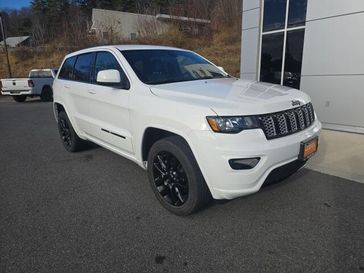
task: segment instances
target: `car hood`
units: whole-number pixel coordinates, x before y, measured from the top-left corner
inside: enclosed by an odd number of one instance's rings
[[[301,105],[308,103],[311,99],[306,94],[298,90],[278,85],[253,81],[235,79],[235,78],[203,80],[155,85],[150,87],[152,93],[163,98],[190,104],[197,104],[209,108],[219,115],[247,115],[271,113],[289,109]]]

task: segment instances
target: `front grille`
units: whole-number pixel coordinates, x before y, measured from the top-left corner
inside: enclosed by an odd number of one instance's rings
[[[308,104],[292,109],[280,112],[263,115],[259,116],[260,123],[263,130],[267,139],[272,139],[282,137],[296,133],[301,131],[311,126],[315,119],[314,110],[312,104],[308,102]]]

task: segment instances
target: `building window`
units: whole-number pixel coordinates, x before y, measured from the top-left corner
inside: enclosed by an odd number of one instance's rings
[[[283,31],[279,33],[272,34],[270,35],[266,35],[262,37],[262,41],[261,64],[261,81],[274,83],[279,84],[281,83],[281,74],[283,55],[283,42],[284,38]]]
[[[132,40],[136,40],[137,38],[137,34],[135,33],[130,33],[130,39]]]
[[[286,12],[287,0],[265,0],[264,3],[264,9],[263,30],[264,32],[269,31],[275,30],[282,29],[285,27],[285,20]]]
[[[262,20],[261,52],[260,59],[260,80],[262,81],[284,85],[296,88],[300,87],[302,60],[307,3],[307,0],[265,0],[264,4]]]
[[[305,25],[306,17],[307,4],[307,0],[290,0],[289,6],[288,27],[292,27],[301,26]]]
[[[298,30],[294,30],[287,33],[286,49],[285,54],[285,67],[284,65],[285,71],[284,76],[283,85],[298,88],[300,87],[301,72],[302,64],[303,47],[304,39],[304,29],[300,29]]]
[[[105,40],[109,39],[109,32],[105,31],[101,33],[103,34],[102,35],[103,39],[107,39]]]

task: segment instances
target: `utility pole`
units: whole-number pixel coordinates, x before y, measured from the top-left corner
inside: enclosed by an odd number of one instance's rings
[[[10,64],[9,59],[7,46],[6,41],[6,36],[3,22],[2,15],[0,12],[0,25],[2,33],[4,46],[6,58],[7,59],[7,63],[8,69],[9,77],[12,78],[12,76]]]

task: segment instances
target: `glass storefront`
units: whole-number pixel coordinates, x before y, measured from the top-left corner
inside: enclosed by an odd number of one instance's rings
[[[300,88],[301,71],[306,18],[307,0],[265,0],[264,5],[261,52],[260,65],[260,80],[262,81],[285,85],[295,88]]]

